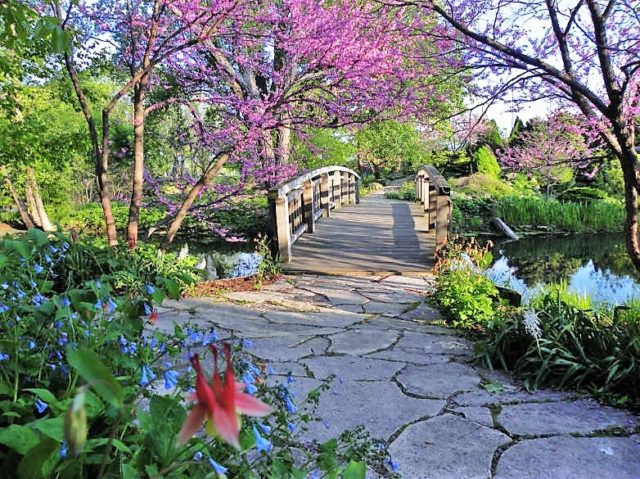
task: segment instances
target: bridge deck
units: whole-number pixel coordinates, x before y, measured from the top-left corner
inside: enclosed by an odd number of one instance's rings
[[[331,218],[322,218],[316,224],[316,232],[303,234],[293,246],[291,262],[282,266],[286,272],[310,272],[327,274],[388,273],[427,273],[433,265],[433,257],[435,245],[435,231],[427,231],[427,222],[418,203],[385,199],[383,191],[361,198],[361,205],[347,206],[331,211]]]

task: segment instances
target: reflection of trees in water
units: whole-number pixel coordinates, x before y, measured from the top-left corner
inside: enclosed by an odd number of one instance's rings
[[[617,234],[595,234],[591,235],[557,236],[553,237],[532,237],[513,242],[500,244],[497,248],[503,255],[496,254],[496,259],[502,256],[507,257],[509,265],[518,269],[516,275],[523,280],[530,286],[540,283],[551,283],[561,281],[568,281],[579,268],[588,264],[589,260],[593,261],[594,268],[608,278],[627,275],[637,277],[634,269],[626,253],[622,236]]]

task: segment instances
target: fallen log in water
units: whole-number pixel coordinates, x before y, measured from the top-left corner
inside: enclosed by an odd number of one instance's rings
[[[502,220],[498,217],[494,217],[492,220],[492,224],[506,236],[513,240],[518,240],[519,238],[515,232]]]

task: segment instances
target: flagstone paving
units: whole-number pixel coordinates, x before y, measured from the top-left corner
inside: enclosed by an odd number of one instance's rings
[[[321,397],[318,413],[325,421],[311,424],[304,441],[323,441],[363,424],[372,435],[387,441],[392,456],[404,478],[417,479],[640,479],[640,417],[626,411],[607,407],[569,392],[541,390],[529,394],[505,372],[484,370],[472,363],[472,343],[433,322],[440,318],[438,311],[425,301],[425,295],[433,289],[432,278],[402,277],[338,277],[303,275],[286,277],[258,292],[229,293],[220,299],[190,298],[178,302],[168,301],[161,308],[157,327],[170,330],[174,321],[215,328],[221,337],[252,339],[250,354],[269,362],[275,371],[272,380],[281,381],[290,374],[298,399],[320,385],[323,378],[336,375],[330,390]],[[388,476],[390,471],[370,471],[370,479]]]

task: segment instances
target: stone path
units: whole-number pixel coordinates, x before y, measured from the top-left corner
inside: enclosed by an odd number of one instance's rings
[[[167,302],[161,310],[157,327],[170,328],[173,321],[213,325],[223,334],[252,339],[253,347],[247,351],[271,364],[279,375],[294,375],[293,389],[300,396],[319,385],[322,378],[334,373],[337,377],[331,391],[323,394],[318,411],[325,423],[313,423],[309,436],[317,441],[336,436],[344,430],[362,424],[376,437],[385,438],[404,478],[465,479],[640,479],[640,418],[628,412],[607,407],[569,393],[545,390],[529,394],[507,375],[478,368],[470,363],[472,345],[445,328],[432,324],[440,315],[422,300],[432,285],[429,278],[289,276],[257,292],[230,293],[220,300],[191,298],[178,302]],[[383,477],[384,471],[370,472],[371,479]]]

